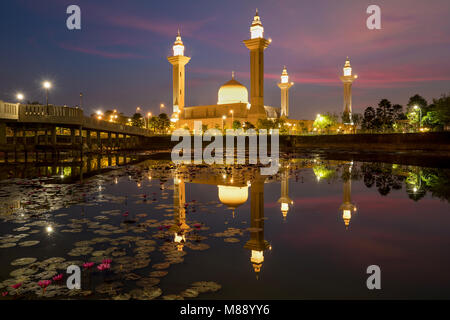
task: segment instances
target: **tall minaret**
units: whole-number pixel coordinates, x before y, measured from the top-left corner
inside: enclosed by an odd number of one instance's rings
[[[281,205],[281,210],[283,217],[284,221],[286,219],[288,211],[289,211],[289,206],[293,204],[293,200],[289,197],[289,167],[285,167],[281,173],[281,196],[279,200],[278,201]]]
[[[351,198],[351,174],[352,164],[346,164],[344,167],[344,172],[343,177],[344,181],[343,190],[343,202],[339,209],[342,213],[342,217],[344,221],[346,228],[348,228],[352,216],[352,212],[356,212],[357,209],[355,205],[352,203]]]
[[[250,51],[250,70],[251,86],[250,90],[251,96],[250,102],[251,106],[249,112],[249,120],[255,124],[258,119],[262,118],[266,118],[266,115],[264,107],[264,51],[269,45],[271,41],[264,38],[264,29],[262,25],[261,20],[258,14],[258,10],[257,9],[251,27],[250,26],[251,39],[243,41],[245,45]]]
[[[289,114],[289,89],[293,84],[293,82],[289,82],[289,77],[287,71],[286,66],[284,66],[281,77],[281,82],[277,84],[281,90],[281,117],[283,117],[288,118]]]
[[[344,105],[343,112],[348,114],[349,123],[352,124],[352,120],[351,116],[352,110],[352,84],[355,79],[359,76],[353,74],[352,71],[352,67],[351,67],[349,58],[347,57],[344,68],[343,69],[343,74],[340,78],[344,85]]]
[[[173,108],[174,116],[178,116],[178,118],[184,118],[185,94],[185,65],[189,62],[191,58],[184,56],[184,46],[180,34],[179,29],[177,36],[173,46],[173,56],[168,57],[168,61],[173,65]]]
[[[269,243],[264,238],[264,178],[257,173],[257,176],[251,185],[251,224],[250,239],[244,246],[245,249],[251,250],[251,255],[250,260],[257,278],[258,278],[264,259],[264,251],[271,248]]]

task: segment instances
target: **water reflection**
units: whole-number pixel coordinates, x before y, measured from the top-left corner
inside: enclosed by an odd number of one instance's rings
[[[0,285],[11,280],[9,263],[14,259],[23,257],[21,245],[8,248],[16,236],[25,236],[27,228],[40,227],[40,233],[49,239],[58,239],[58,247],[48,245],[38,248],[32,254],[41,261],[50,254],[66,257],[67,252],[73,253],[83,249],[83,259],[95,261],[108,257],[122,264],[114,269],[117,274],[110,281],[119,288],[117,282],[127,282],[122,291],[130,290],[130,296],[142,297],[143,292],[136,293],[134,281],[149,284],[154,289],[159,280],[144,278],[150,272],[160,275],[165,268],[178,268],[172,275],[161,281],[163,290],[171,292],[177,288],[183,275],[196,281],[208,276],[224,285],[225,297],[249,297],[257,293],[243,287],[241,273],[251,270],[253,282],[258,278],[258,290],[273,298],[269,289],[283,282],[291,283],[288,276],[278,272],[291,259],[297,261],[302,254],[308,255],[305,266],[312,261],[322,261],[342,243],[349,252],[363,245],[362,255],[371,253],[375,256],[390,250],[401,256],[403,251],[372,243],[359,242],[361,235],[376,236],[378,232],[386,232],[381,236],[395,242],[396,232],[387,229],[396,221],[400,228],[416,227],[415,220],[399,220],[393,215],[382,225],[362,225],[359,218],[369,218],[372,209],[393,195],[395,201],[409,201],[410,206],[402,202],[401,211],[411,210],[421,201],[437,206],[437,202],[427,195],[449,201],[450,170],[394,164],[323,160],[316,156],[282,159],[278,174],[271,176],[261,176],[258,167],[243,165],[212,166],[176,165],[167,161],[147,160],[139,163],[137,157],[126,155],[114,155],[106,158],[86,158],[73,170],[73,161],[55,166],[37,165],[36,171],[4,168],[1,173],[9,178],[0,181],[1,219],[0,253],[5,253],[5,264],[0,271]],[[98,294],[110,293],[101,282]],[[112,292],[108,298],[117,297],[119,290],[115,288]],[[183,292],[182,297],[192,299],[192,292]],[[379,214],[397,213],[396,207]],[[125,164],[121,169],[111,170],[115,164]],[[151,258],[154,263],[150,268],[150,254],[154,250],[157,254]],[[43,167],[52,168],[47,175],[42,174]],[[447,226],[441,211],[441,226]],[[313,273],[317,272],[315,264],[309,271]],[[432,256],[427,259],[438,260],[440,256]],[[324,292],[334,292],[328,287]],[[184,265],[184,259],[192,259]],[[102,241],[111,244],[103,246]],[[133,270],[141,268],[142,273]]]

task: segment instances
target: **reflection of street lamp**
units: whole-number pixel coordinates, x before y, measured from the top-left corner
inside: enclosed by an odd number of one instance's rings
[[[48,92],[51,87],[52,86],[50,82],[46,81],[43,84],[43,86],[46,92],[46,104],[48,107]]]
[[[147,129],[149,129],[149,122],[150,118],[152,115],[151,111],[150,113],[149,111],[147,114]]]
[[[226,116],[224,114],[222,117],[222,132],[224,129],[224,121],[226,120]]]
[[[419,110],[419,117],[420,115],[419,122],[419,129],[421,128],[422,124],[421,125],[422,119],[422,111],[420,107],[416,105],[413,107],[415,110]]]
[[[234,111],[232,110],[230,110],[230,112],[232,116],[232,125],[233,127],[234,119]]]

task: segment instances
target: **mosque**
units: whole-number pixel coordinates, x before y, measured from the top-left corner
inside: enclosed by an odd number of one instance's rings
[[[232,128],[235,121],[239,121],[244,129],[247,123],[256,126],[259,119],[267,119],[271,120],[280,119],[284,120],[291,133],[301,133],[312,132],[314,120],[297,120],[289,118],[289,89],[295,84],[289,81],[289,77],[286,67],[283,68],[278,86],[281,91],[281,104],[280,108],[264,105],[264,50],[268,48],[271,43],[271,39],[264,39],[264,29],[257,9],[250,28],[250,39],[242,41],[250,52],[250,98],[247,88],[237,80],[233,71],[230,79],[218,89],[217,105],[185,106],[185,67],[189,62],[191,58],[184,55],[184,46],[179,30],[173,46],[173,56],[168,57],[168,61],[173,65],[173,109],[171,120],[175,128],[184,128],[194,130],[194,121],[201,121],[208,129],[213,128],[221,129]],[[348,56],[340,78],[344,85],[344,112],[348,112],[351,125],[351,107],[352,103],[351,90],[352,83],[358,77],[352,73]]]
[[[312,127],[313,120],[297,120],[289,119],[289,89],[293,84],[290,80],[285,66],[283,69],[279,86],[281,90],[281,108],[264,105],[264,51],[272,41],[264,38],[264,28],[257,10],[250,29],[250,39],[242,41],[250,52],[250,77],[251,81],[250,98],[247,88],[237,80],[232,71],[231,79],[221,86],[218,91],[217,104],[185,107],[185,67],[191,58],[184,56],[184,46],[179,31],[173,46],[173,56],[168,57],[168,61],[173,65],[173,111],[171,119],[177,128],[186,128],[193,130],[195,121],[200,121],[209,128],[223,129],[232,127],[233,122],[239,121],[244,128],[247,121],[255,126],[259,119],[284,119],[288,126],[298,126],[301,121],[303,127]]]

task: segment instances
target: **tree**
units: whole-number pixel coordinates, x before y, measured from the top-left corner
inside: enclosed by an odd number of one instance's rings
[[[362,129],[366,131],[371,131],[375,129],[375,125],[376,113],[374,108],[372,107],[367,107],[365,110],[364,115],[362,121]]]
[[[394,119],[394,109],[390,101],[386,99],[382,99],[379,103],[377,108],[376,111],[376,119],[377,117],[376,125],[377,129],[380,129],[385,132],[393,129]]]
[[[169,129],[170,125],[170,121],[167,115],[168,114],[162,113],[158,116],[157,124],[157,128],[158,128],[160,133],[164,133]]]
[[[352,115],[352,119],[354,124],[354,130],[356,133],[357,128],[361,125],[363,120],[363,116],[361,114],[357,113],[353,113]]]
[[[315,120],[312,126],[319,129],[319,131],[325,130],[329,133],[330,128],[335,125],[336,125],[338,120],[338,116],[334,114],[327,113],[326,115],[318,115]]]
[[[206,132],[208,129],[208,125],[204,124],[202,124],[202,132]]]
[[[437,122],[438,122],[440,126],[444,127],[450,124],[450,95],[443,95],[438,99],[433,99],[433,108],[436,113]]]
[[[410,97],[409,101],[407,105],[408,107],[412,108],[415,106],[417,106],[423,109],[427,107],[428,105],[427,101],[421,96],[417,94],[411,97]]]
[[[144,127],[144,120],[141,114],[139,113],[135,113],[132,117],[132,125],[138,127]]]
[[[149,120],[149,129],[153,131],[154,133],[158,128],[158,118],[156,116],[152,116]]]
[[[244,123],[243,127],[248,130],[249,129],[255,129],[255,126],[251,123],[247,121],[245,122]]]
[[[242,126],[240,121],[236,120],[234,120],[232,126],[233,129],[236,130],[241,128]]]

